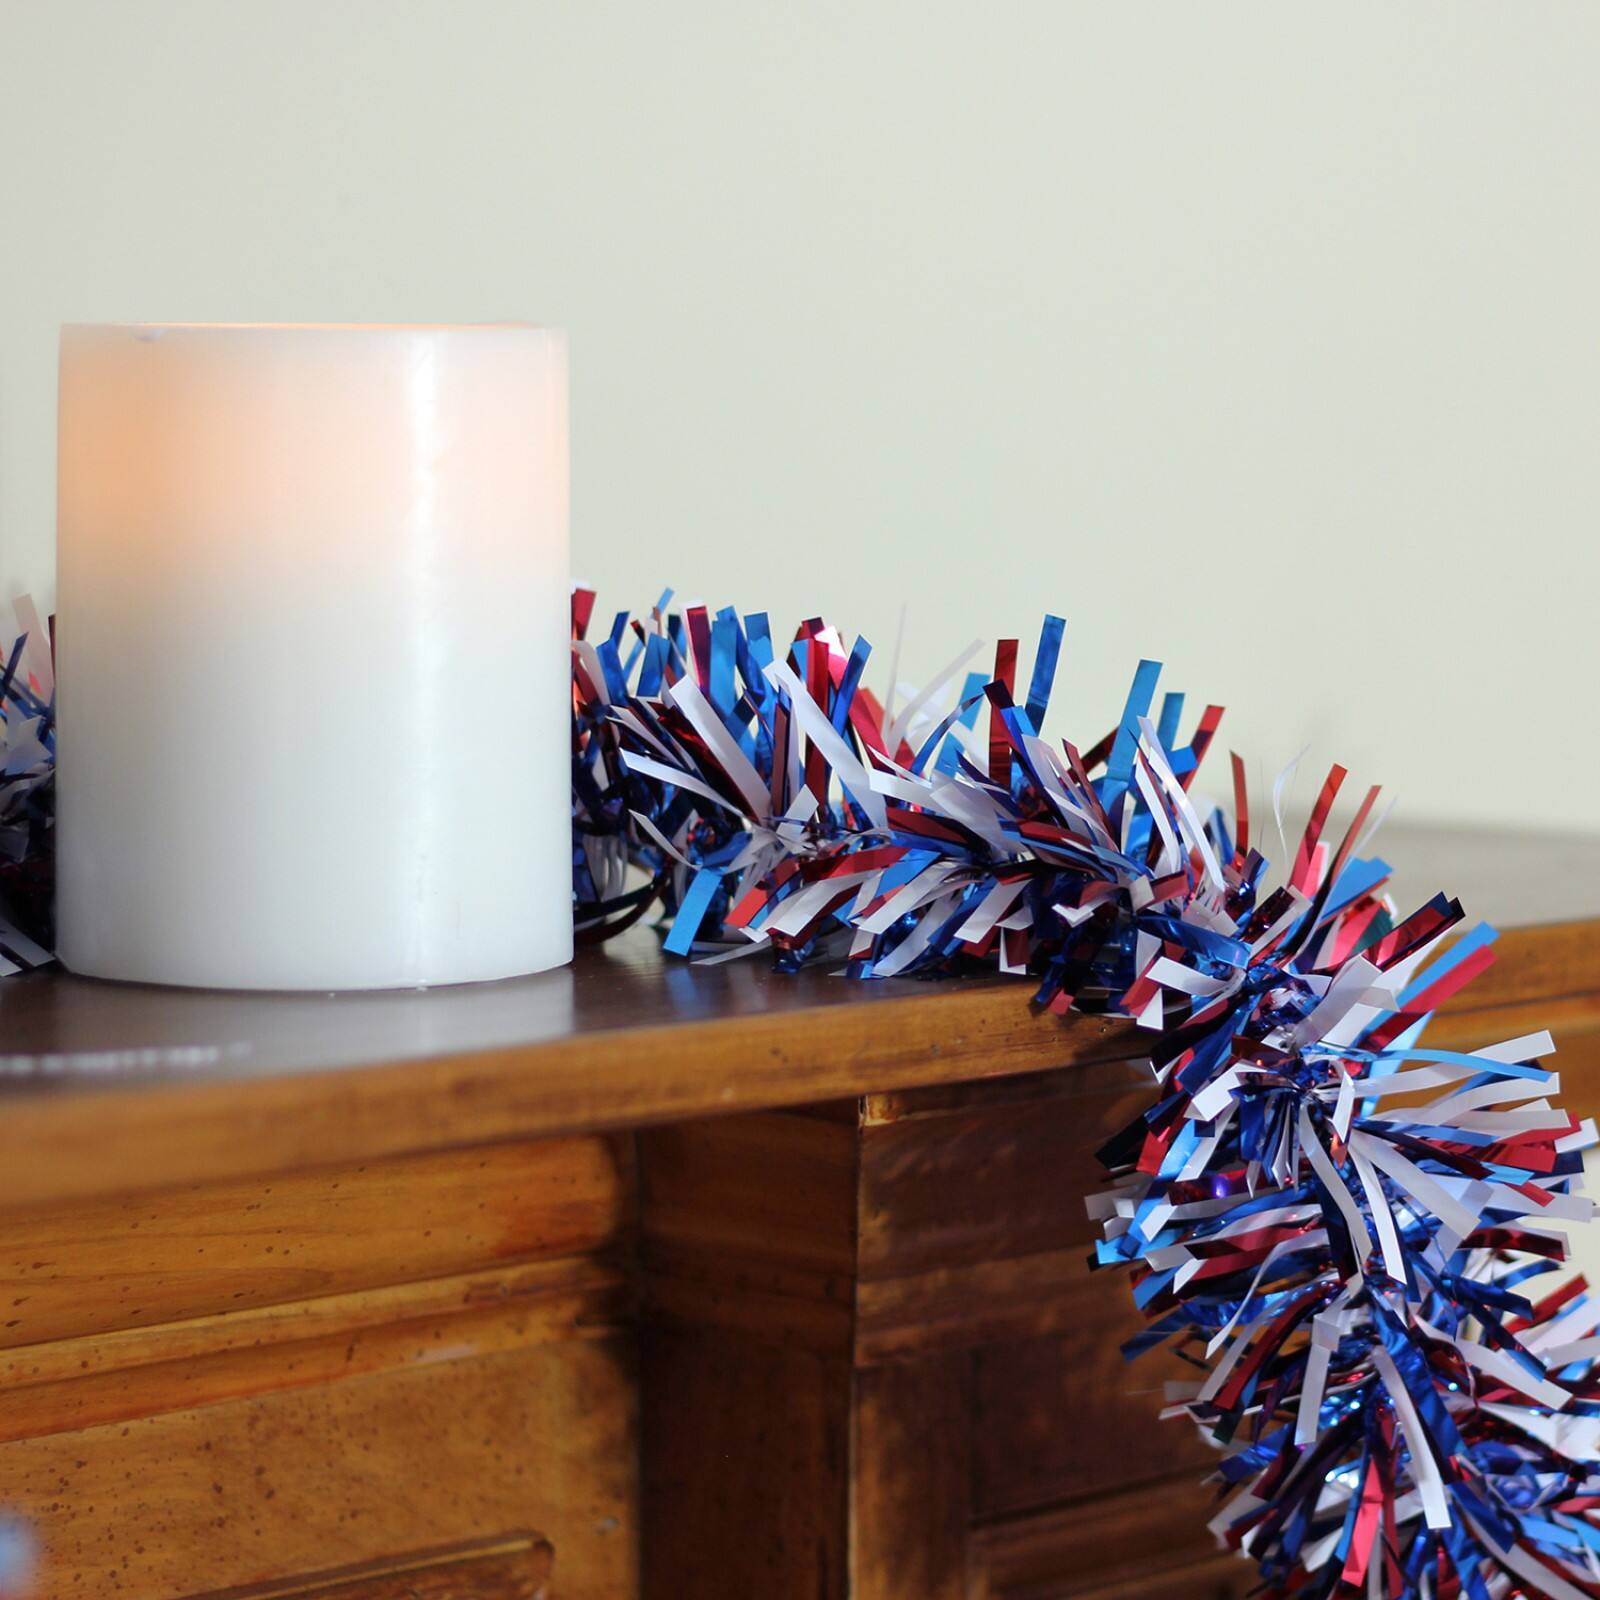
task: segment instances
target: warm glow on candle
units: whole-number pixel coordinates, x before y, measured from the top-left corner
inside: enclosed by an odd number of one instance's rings
[[[376,987],[506,976],[558,964],[570,955],[565,361],[560,336],[532,328],[220,325],[71,326],[62,337],[59,468],[60,948],[67,966],[94,975],[235,987]]]

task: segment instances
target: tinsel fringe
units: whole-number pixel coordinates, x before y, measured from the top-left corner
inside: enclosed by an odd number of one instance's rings
[[[764,616],[657,607],[645,623],[618,616],[602,639],[588,637],[593,595],[580,591],[574,605],[574,868],[579,927],[593,933],[664,906],[668,950],[715,961],[768,950],[781,966],[830,960],[858,978],[942,974],[987,964],[1033,979],[1036,1007],[1120,1014],[1149,1034],[1153,1104],[1101,1152],[1111,1179],[1088,1205],[1103,1227],[1096,1263],[1127,1267],[1148,1327],[1126,1353],[1171,1345],[1198,1370],[1168,1398],[1220,1447],[1217,1535],[1258,1562],[1268,1597],[1600,1596],[1598,1299],[1567,1273],[1565,1227],[1591,1215],[1577,1191],[1593,1129],[1554,1107],[1547,1033],[1466,1054],[1422,1045],[1428,1016],[1491,960],[1491,929],[1456,938],[1463,908],[1441,896],[1399,918],[1382,893],[1389,869],[1362,851],[1378,816],[1372,789],[1337,842],[1323,837],[1346,772],[1328,774],[1283,883],[1269,888],[1239,758],[1232,759],[1233,819],[1200,810],[1190,794],[1222,713],[1208,706],[1184,743],[1181,695],[1155,702],[1158,665],[1140,663],[1118,726],[1086,752],[1041,737],[1064,627],[1047,618],[1020,704],[1015,642],[1001,642],[991,676],[970,676],[947,715],[927,696],[887,709],[863,685],[868,646],[809,621],[780,657]]]

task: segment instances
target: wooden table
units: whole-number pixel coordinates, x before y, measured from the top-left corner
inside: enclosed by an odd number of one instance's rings
[[[256,997],[132,988],[44,974],[0,982],[0,1509],[29,1522],[40,1546],[39,1597],[596,1597],[960,1600],[1206,1600],[1245,1592],[1249,1569],[1215,1553],[1205,1532],[1204,1449],[1182,1425],[1157,1425],[1162,1360],[1124,1367],[1116,1345],[1135,1325],[1124,1282],[1086,1271],[1094,1149],[1147,1095],[1130,1032],[1099,1020],[1035,1018],[1018,981],[857,985],[816,972],[784,977],[755,962],[698,970],[664,961],[642,931],[561,971],[525,981],[428,993]],[[1600,843],[1396,834],[1390,857],[1448,869],[1439,881],[1506,926],[1501,963],[1437,1032],[1465,1044],[1552,1026],[1572,1106],[1600,1109]],[[1440,886],[1417,870],[1401,880],[1408,900]]]

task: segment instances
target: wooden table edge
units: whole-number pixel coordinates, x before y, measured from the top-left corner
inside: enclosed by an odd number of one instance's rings
[[[574,1037],[411,1059],[220,1080],[200,1078],[124,1084],[109,1076],[9,1098],[0,1114],[0,1205],[27,1206],[119,1190],[140,1190],[516,1139],[611,1131],[736,1112],[805,1105],[863,1094],[1005,1077],[1139,1055],[1141,1038],[1127,1022],[1077,1015],[1061,1020],[1031,1008],[1029,981],[981,977],[861,1006],[831,1006],[592,1031]],[[1600,992],[1600,918],[1510,930],[1500,938],[1501,961],[1440,1022],[1452,1037],[1467,1037],[1502,1008],[1522,1032],[1537,1005]]]

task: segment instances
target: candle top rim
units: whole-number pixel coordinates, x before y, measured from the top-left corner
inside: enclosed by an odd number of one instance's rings
[[[352,333],[526,333],[551,334],[559,331],[546,325],[522,321],[460,323],[328,322],[174,322],[137,321],[133,322],[71,322],[62,324],[62,332],[122,332],[136,334],[163,334],[169,332],[265,332]]]

